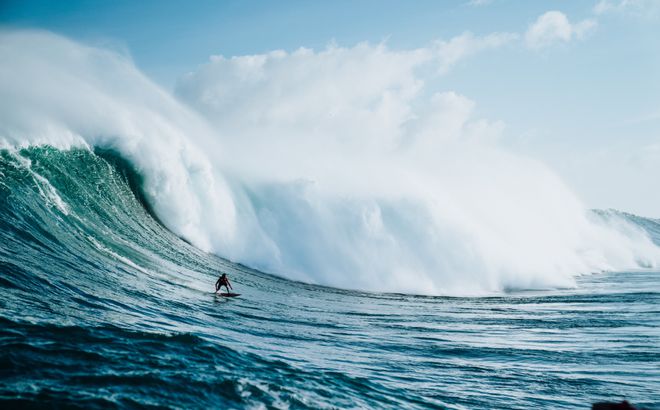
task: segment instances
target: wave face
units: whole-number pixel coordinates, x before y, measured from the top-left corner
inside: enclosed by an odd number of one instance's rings
[[[115,151],[32,147],[0,151],[0,401],[6,407],[127,408],[143,407],[206,408],[498,408],[525,409],[537,407],[580,408],[594,401],[627,398],[650,408],[659,405],[655,387],[660,344],[657,333],[658,271],[647,270],[582,277],[577,289],[539,292],[521,292],[485,298],[431,297],[346,291],[285,280],[238,265],[204,252],[171,233],[154,218],[140,173]],[[655,243],[660,243],[660,221],[609,211],[597,211],[591,217],[604,221],[621,220],[630,228],[643,229]],[[217,271],[228,272],[241,298],[227,300],[212,294]]]
[[[144,199],[165,227],[201,249],[290,279],[351,289],[451,295],[487,294],[504,290],[574,286],[576,274],[659,265],[660,249],[642,229],[620,217],[595,218],[551,171],[538,162],[508,152],[496,142],[502,124],[470,119],[473,102],[454,93],[441,93],[425,99],[417,71],[429,59],[419,51],[402,53],[362,44],[352,49],[332,48],[318,54],[306,49],[290,54],[282,52],[230,59],[218,58],[182,79],[176,94],[195,109],[187,108],[143,76],[128,58],[109,51],[83,46],[44,32],[3,32],[0,50],[4,60],[0,80],[3,105],[0,114],[0,137],[7,148],[47,145],[65,149],[77,146],[117,151],[141,176]],[[311,67],[330,67],[317,79],[295,77]]]

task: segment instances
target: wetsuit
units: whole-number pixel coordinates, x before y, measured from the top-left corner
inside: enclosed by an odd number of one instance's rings
[[[216,287],[216,292],[220,290],[222,286],[225,286],[227,290],[228,293],[232,285],[229,282],[227,277],[225,276],[221,276],[217,281],[215,285]]]

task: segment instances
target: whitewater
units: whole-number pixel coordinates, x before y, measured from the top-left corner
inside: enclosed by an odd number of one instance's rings
[[[121,52],[80,44],[48,32],[5,30],[0,33],[0,179],[2,306],[0,398],[10,405],[103,407],[204,407],[331,408],[358,407],[425,408],[575,408],[599,399],[630,397],[647,406],[658,406],[658,271],[660,264],[660,221],[615,211],[590,210],[545,164],[507,149],[499,140],[506,130],[502,123],[473,117],[474,103],[456,92],[427,90],[429,66],[446,63],[433,49],[393,51],[384,44],[271,53],[228,58],[216,56],[179,80],[172,94],[155,85]],[[211,294],[218,271],[228,272],[243,297],[229,302]]]

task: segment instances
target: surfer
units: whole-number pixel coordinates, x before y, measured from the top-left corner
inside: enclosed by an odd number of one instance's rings
[[[232,286],[226,274],[222,273],[220,277],[218,279],[215,285],[216,291],[217,292],[222,288],[220,287],[225,286],[227,290],[227,293],[229,293],[231,288],[233,290]]]

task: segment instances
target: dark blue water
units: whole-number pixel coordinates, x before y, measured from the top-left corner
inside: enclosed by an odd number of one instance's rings
[[[347,291],[292,282],[242,267],[194,248],[163,228],[140,199],[140,177],[114,153],[79,150],[64,152],[49,148],[33,148],[19,152],[1,151],[0,162],[0,407],[159,408],[432,408],[473,409],[588,408],[593,401],[625,399],[646,408],[660,408],[660,272],[648,271],[602,273],[581,277],[575,289],[521,292],[478,298],[427,297]],[[241,297],[229,300],[212,294],[218,270],[228,273]],[[630,220],[658,238],[658,221],[630,216]]]

